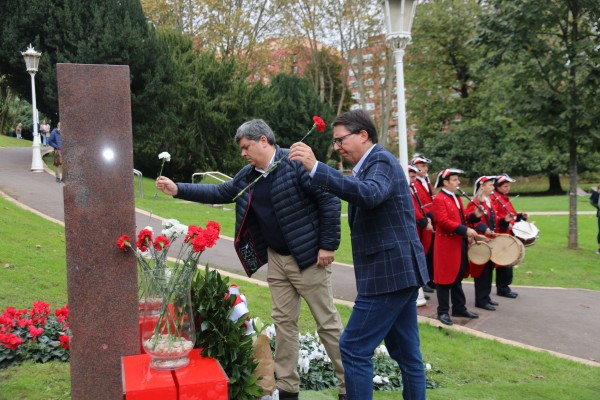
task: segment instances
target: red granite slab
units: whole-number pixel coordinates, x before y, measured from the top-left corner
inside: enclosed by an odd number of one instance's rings
[[[116,247],[116,240],[122,234],[129,234],[133,239],[135,231],[132,136],[129,66],[57,64],[59,107],[63,145],[64,197],[68,291],[70,323],[73,334],[71,342],[71,399],[122,399],[121,356],[139,354],[137,290],[137,269],[134,254],[125,254]]]

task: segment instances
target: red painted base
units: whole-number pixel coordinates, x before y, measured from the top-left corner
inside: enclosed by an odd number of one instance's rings
[[[122,370],[124,399],[130,400],[228,400],[228,379],[220,365],[215,359],[201,357],[199,349],[194,349],[189,355],[190,363],[187,367],[172,371],[156,371],[149,367],[151,357],[146,354],[122,357]]]

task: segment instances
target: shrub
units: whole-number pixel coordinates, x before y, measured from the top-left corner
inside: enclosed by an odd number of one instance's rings
[[[40,301],[34,301],[32,309],[26,309],[18,310],[13,307],[7,307],[0,316],[0,368],[4,368],[21,363],[26,360],[43,363],[51,360],[68,361],[70,355],[69,351],[70,335],[68,320],[68,305],[62,308],[57,309],[51,314],[50,304]]]

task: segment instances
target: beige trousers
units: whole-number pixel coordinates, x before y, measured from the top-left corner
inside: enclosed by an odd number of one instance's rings
[[[345,394],[344,374],[339,347],[339,341],[343,328],[340,317],[333,303],[333,297],[331,281],[331,266],[325,267],[320,267],[315,264],[301,271],[293,256],[283,256],[269,248],[268,255],[268,274],[267,278],[272,298],[272,311],[271,316],[276,330],[275,373],[278,380],[277,387],[288,392],[299,392],[300,379],[297,370],[299,351],[299,335],[298,322],[300,311],[301,297],[306,301],[315,320],[319,337],[329,357],[332,361],[334,372],[338,381],[340,394]]]

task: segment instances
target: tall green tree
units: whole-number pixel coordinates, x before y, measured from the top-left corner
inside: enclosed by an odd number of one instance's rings
[[[330,124],[335,117],[331,107],[320,99],[311,82],[307,79],[293,75],[279,74],[271,82],[269,89],[270,98],[272,102],[269,109],[265,111],[265,120],[271,127],[275,133],[278,144],[282,147],[288,147],[297,142],[305,135],[313,124],[312,116],[319,115],[327,124],[326,132],[322,133],[315,131],[303,141],[313,148],[316,157],[323,162],[327,162],[327,151],[331,142],[332,132]]]
[[[233,140],[238,126],[266,108],[266,88],[259,84],[251,86],[246,83],[245,74],[232,59],[219,60],[213,52],[199,53],[193,49],[192,38],[175,31],[163,31],[159,35],[161,49],[161,69],[152,77],[139,102],[146,104],[146,110],[157,118],[139,121],[139,129],[134,146],[138,168],[155,174],[159,165],[158,154],[164,150],[172,154],[166,173],[178,179],[188,180],[195,171],[217,170],[232,174],[244,163]],[[153,125],[158,119],[158,125]]]
[[[520,65],[515,78],[514,95],[514,107],[521,113],[524,123],[555,147],[568,153],[569,193],[569,227],[568,248],[578,248],[577,224],[577,184],[579,151],[584,146],[598,146],[600,112],[598,87],[600,83],[600,53],[597,46],[600,41],[599,16],[600,2],[593,0],[556,0],[541,2],[522,0],[495,0],[486,2],[488,10],[480,26],[479,43],[486,46],[489,65],[494,66],[502,63]]]

